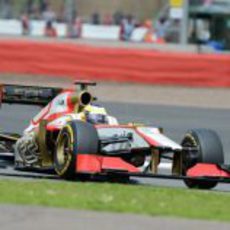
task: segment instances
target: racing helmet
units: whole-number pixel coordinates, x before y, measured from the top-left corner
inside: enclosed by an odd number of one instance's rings
[[[85,116],[86,122],[88,122],[92,124],[108,124],[108,116],[105,109],[103,107],[96,105],[88,105],[85,109]]]

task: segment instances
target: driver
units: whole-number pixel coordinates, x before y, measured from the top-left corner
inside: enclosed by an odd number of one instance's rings
[[[102,107],[98,105],[92,104],[89,105],[85,107],[82,115],[83,115],[83,120],[92,124],[105,124],[114,125],[118,125],[118,122],[116,118],[108,115],[105,109],[105,108]]]

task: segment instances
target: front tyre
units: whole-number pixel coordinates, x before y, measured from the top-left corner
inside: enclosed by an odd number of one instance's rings
[[[97,132],[94,126],[90,124],[79,121],[70,121],[60,132],[57,141],[56,148],[54,154],[54,168],[57,174],[61,177],[65,179],[74,179],[76,175],[77,155],[79,153],[83,154],[85,153],[90,154],[94,154],[98,152],[98,137]]]
[[[220,139],[216,132],[211,130],[201,129],[195,129],[197,130],[192,130],[187,133],[184,138],[182,142],[182,147],[193,147],[198,148],[194,155],[193,152],[183,157],[183,169],[185,175],[187,170],[192,167],[197,163],[220,164],[224,164],[224,156],[222,144]],[[185,179],[184,181],[187,187],[191,188],[206,189],[210,189],[215,188],[218,182],[214,181],[206,181],[195,179]]]

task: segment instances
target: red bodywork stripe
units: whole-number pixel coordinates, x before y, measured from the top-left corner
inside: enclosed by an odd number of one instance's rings
[[[44,114],[43,114],[36,120],[32,119],[32,121],[31,121],[34,126],[38,125],[41,121],[42,119],[43,121],[44,117],[46,117],[50,111],[51,105],[51,103],[49,103],[47,107],[47,110],[44,109],[46,109],[46,107],[42,109],[45,110],[44,112]]]
[[[88,154],[77,154],[76,167],[76,172],[98,173],[100,173],[104,170],[114,170],[132,172],[140,172],[139,169],[132,165],[126,162],[120,158],[118,157],[111,157],[103,156]]]
[[[226,178],[230,178],[230,173],[221,169],[221,168],[214,164],[198,164],[196,165],[187,171],[187,176],[194,177],[217,177]]]
[[[135,130],[137,133],[138,134],[146,141],[149,145],[157,147],[162,145],[159,144],[159,143],[152,138],[147,135],[143,132],[140,131],[136,129]]]
[[[67,95],[67,107],[66,111],[54,113],[54,114],[49,115],[53,102],[53,100],[49,103],[46,111],[44,111],[44,114],[35,121],[36,120],[32,120],[32,124],[34,125],[38,125],[41,121],[41,120],[45,119],[49,121],[50,122],[58,118],[59,118],[64,115],[70,113],[72,113],[74,109],[74,104],[71,103],[71,97],[73,93],[73,90],[71,90],[65,89],[67,90],[63,90],[60,95],[64,93],[69,93],[69,95]],[[45,109],[44,107],[43,109]]]

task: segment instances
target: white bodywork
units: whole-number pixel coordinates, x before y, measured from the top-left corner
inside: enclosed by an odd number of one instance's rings
[[[68,104],[68,99],[72,92],[64,92],[56,97],[53,101],[44,108],[34,117],[30,123],[30,124],[24,131],[24,135],[26,135],[32,132],[36,132],[36,128],[37,128],[41,120],[49,120],[48,127],[55,127],[59,129],[63,127],[68,122],[72,120],[83,120],[84,122],[84,112],[78,113],[73,113],[73,112]],[[118,122],[116,118],[108,115],[109,114],[106,114],[108,123],[110,125],[118,125]]]
[[[139,127],[137,130],[146,137],[153,140],[159,147],[163,147],[172,149],[173,151],[178,150],[182,150],[182,146],[178,144],[161,133],[159,129],[158,128],[144,127]]]

